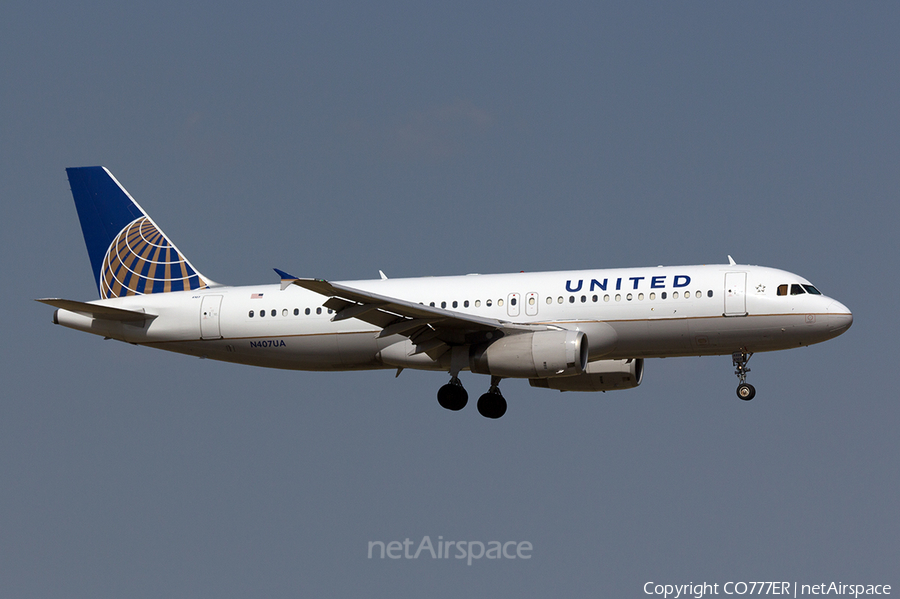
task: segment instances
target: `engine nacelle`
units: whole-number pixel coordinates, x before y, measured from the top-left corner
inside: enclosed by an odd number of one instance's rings
[[[588,339],[582,331],[559,330],[561,331],[544,331],[507,335],[487,345],[473,348],[470,357],[470,370],[475,373],[517,378],[535,378],[583,374],[588,363]]]
[[[633,388],[639,386],[642,380],[644,360],[639,358],[626,360],[599,360],[588,363],[585,373],[576,376],[543,378],[533,378],[528,381],[534,387],[554,389],[561,391],[574,391],[591,392]]]

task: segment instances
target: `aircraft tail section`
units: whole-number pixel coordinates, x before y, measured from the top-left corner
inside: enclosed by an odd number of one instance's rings
[[[102,299],[117,297],[207,288],[213,283],[199,273],[105,167],[97,166],[66,169],[98,289]]]

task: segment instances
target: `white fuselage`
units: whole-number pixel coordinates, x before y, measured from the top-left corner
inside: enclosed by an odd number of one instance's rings
[[[809,285],[807,280],[783,270],[747,265],[710,265],[369,280],[343,282],[349,287],[455,312],[516,323],[547,324],[586,333],[591,360],[722,354],[779,350],[821,342],[841,334],[853,322],[849,309],[833,299],[808,292],[778,295],[778,286]],[[321,306],[327,298],[297,286],[270,285],[219,287],[199,290],[123,297],[91,303],[147,312],[157,317],[139,324],[98,319],[60,308],[54,318],[65,326],[137,344],[219,360],[268,367],[305,370],[348,370],[402,367],[447,370],[449,357],[435,361],[424,354],[412,355],[411,341],[397,334],[379,338],[381,328],[353,318],[332,322],[333,312]]]

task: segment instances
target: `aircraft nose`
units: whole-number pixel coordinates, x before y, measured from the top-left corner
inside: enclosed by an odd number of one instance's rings
[[[837,334],[841,334],[851,326],[853,321],[853,316],[850,310],[838,301],[833,301],[827,308],[829,323],[832,331]]]

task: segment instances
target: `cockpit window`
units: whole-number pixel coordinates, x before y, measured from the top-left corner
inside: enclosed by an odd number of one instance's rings
[[[788,291],[790,288],[790,295],[799,295],[803,294],[822,295],[818,289],[812,285],[806,284],[782,284],[777,287],[777,296],[784,296],[788,295]]]

